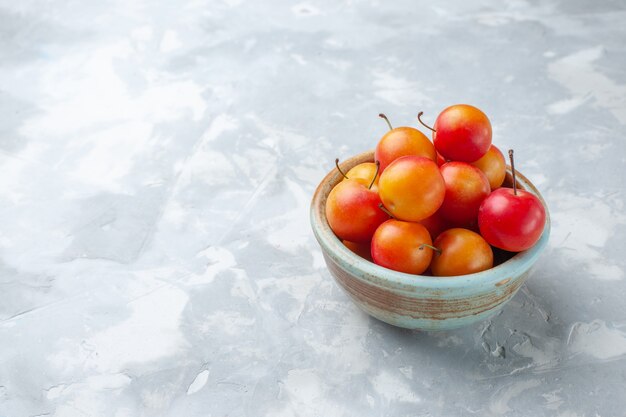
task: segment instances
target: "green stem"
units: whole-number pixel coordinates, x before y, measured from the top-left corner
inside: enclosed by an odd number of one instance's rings
[[[426,246],[427,247],[438,253],[440,256],[442,252],[442,250],[431,245],[423,243],[419,246],[419,250],[423,250]]]

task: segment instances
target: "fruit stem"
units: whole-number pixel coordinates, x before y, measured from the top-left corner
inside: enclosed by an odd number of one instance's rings
[[[419,122],[425,127],[433,132],[437,133],[436,132],[436,130],[431,127],[427,125],[421,120],[421,116],[423,115],[423,111],[420,111],[417,116]]]
[[[385,114],[381,113],[379,115],[380,118],[384,119],[389,127],[389,130],[393,130],[393,128],[390,122]]]
[[[378,174],[380,166],[380,162],[378,161],[375,162],[376,168],[375,174],[371,182],[368,187],[370,190],[374,183]]]
[[[440,256],[442,252],[442,250],[438,248],[428,244],[427,244],[424,243],[419,246],[419,250],[423,250],[426,246],[427,247],[438,253]]]
[[[339,166],[339,158],[336,158],[335,160],[335,164],[337,169],[345,179],[349,179],[348,178],[344,172],[343,172]]]
[[[514,152],[511,148],[508,152],[511,165],[511,169],[512,175],[513,185],[514,195],[517,195],[516,179],[516,175],[514,165]]]
[[[381,203],[380,202],[378,207],[390,217],[390,218],[395,219],[396,219],[394,215],[387,210],[385,206]]]

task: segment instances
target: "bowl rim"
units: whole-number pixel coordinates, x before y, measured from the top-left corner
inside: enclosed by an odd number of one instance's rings
[[[516,277],[517,273],[528,269],[533,265],[547,245],[549,239],[551,224],[548,206],[536,187],[516,169],[516,179],[519,186],[537,196],[544,206],[546,213],[546,221],[542,235],[534,246],[525,251],[519,252],[506,261],[490,269],[476,273],[458,276],[440,277],[410,274],[392,270],[375,264],[359,256],[346,247],[340,239],[332,232],[325,215],[325,205],[328,194],[335,184],[341,180],[340,175],[334,167],[319,184],[313,196],[310,209],[310,220],[314,234],[324,253],[329,256],[344,268],[354,273],[360,279],[370,284],[385,288],[391,288],[405,292],[411,292],[420,288],[427,288],[431,290],[458,289],[475,289],[498,284],[505,284]],[[356,155],[343,161],[340,165],[345,172],[358,163],[374,161],[374,151],[370,150]],[[506,165],[507,175],[511,174],[511,167]]]

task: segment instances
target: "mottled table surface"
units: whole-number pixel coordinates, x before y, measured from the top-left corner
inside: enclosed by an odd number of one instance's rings
[[[190,416],[602,416],[626,416],[626,285],[624,252],[626,248],[626,5],[618,1],[537,1],[435,2],[331,1],[317,2],[257,1],[2,1],[0,8],[0,416]],[[308,210],[313,190],[335,160],[372,148],[387,128],[376,114],[385,111],[395,125],[415,125],[418,110],[431,122],[442,108],[457,102],[473,103],[491,116],[497,146],[516,149],[516,167],[537,184],[547,200],[554,224],[550,244],[524,287],[497,317],[464,329],[437,334],[397,329],[369,317],[358,310],[330,277],[309,227]]]

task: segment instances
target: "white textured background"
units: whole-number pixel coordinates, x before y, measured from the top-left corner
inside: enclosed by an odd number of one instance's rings
[[[626,351],[625,267],[626,197],[626,6],[620,1],[533,1],[437,2],[329,1],[304,3],[281,1],[0,1],[0,417],[261,416],[510,416],[601,417],[625,415]],[[360,313],[332,281],[308,225],[308,207],[313,190],[335,160],[372,148],[387,128],[376,116],[385,111],[395,125],[416,124],[415,115],[422,109],[431,122],[445,106],[460,102],[473,103],[491,116],[495,142],[501,149],[516,148],[517,166],[545,194],[553,219],[552,242],[526,285],[496,318],[463,330],[431,334],[394,329]]]

